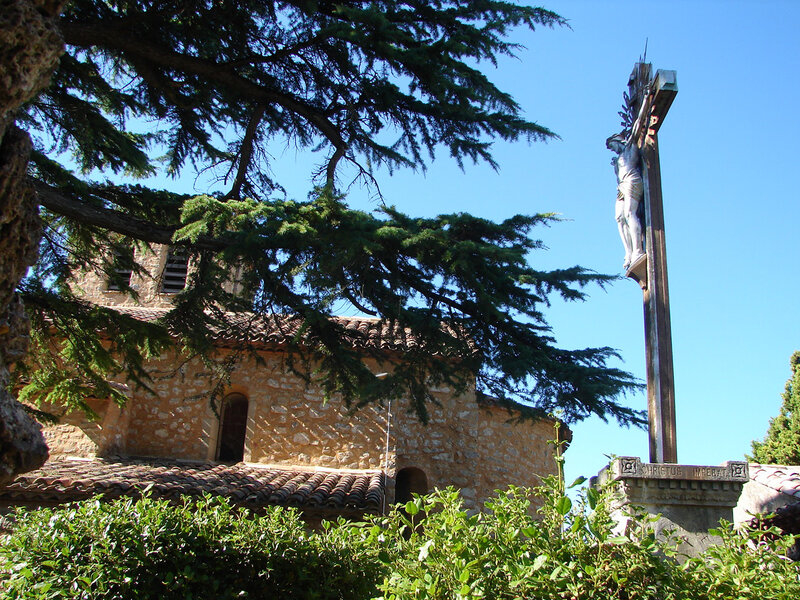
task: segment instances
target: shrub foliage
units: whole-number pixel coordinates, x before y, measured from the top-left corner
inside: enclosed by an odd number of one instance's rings
[[[626,535],[614,535],[604,496],[595,490],[584,491],[575,506],[564,492],[562,481],[549,479],[544,490],[509,489],[493,498],[482,512],[466,511],[456,490],[448,489],[415,499],[386,516],[357,523],[338,521],[313,532],[305,528],[296,511],[277,508],[262,516],[245,514],[220,500],[207,498],[180,507],[148,498],[105,503],[95,500],[69,507],[17,513],[17,526],[0,547],[0,573],[8,599],[98,598],[173,599],[260,598],[427,600],[539,598],[580,600],[591,599],[788,599],[800,597],[800,568],[783,556],[790,539],[772,541],[775,532],[735,531],[727,524],[717,532],[723,542],[697,558],[678,557],[675,542],[656,540],[647,518],[635,517]],[[536,516],[532,515],[531,501],[535,496],[544,501]]]
[[[370,598],[382,574],[383,564],[374,557],[370,545],[361,541],[361,528],[334,527],[317,534],[308,531],[295,510],[275,509],[260,517],[233,508],[225,500],[208,498],[178,506],[146,497],[139,500],[126,499],[107,503],[94,500],[55,510],[47,509],[18,515],[18,524],[0,549],[0,579],[7,578],[5,598],[158,599],[195,599],[272,598],[303,599]]]

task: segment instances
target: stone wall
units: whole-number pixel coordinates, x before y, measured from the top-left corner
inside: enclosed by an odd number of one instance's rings
[[[148,275],[131,274],[131,287],[139,294],[138,301],[127,294],[117,291],[109,290],[106,278],[103,274],[92,270],[83,271],[75,274],[74,291],[86,300],[97,304],[109,306],[128,305],[126,306],[143,305],[156,308],[165,308],[170,306],[172,302],[172,294],[160,294],[161,276],[165,264],[168,247],[163,245],[153,244],[153,252],[135,250],[134,260]]]
[[[106,276],[102,273],[89,269],[74,273],[73,291],[88,301],[105,306],[146,306],[152,308],[170,308],[175,294],[161,292],[162,276],[167,257],[169,245],[151,244],[152,250],[134,249],[133,261],[144,270],[142,274],[132,273],[130,286],[138,295],[137,299],[120,291],[109,290]],[[228,292],[238,291],[238,285],[232,281],[225,286]],[[188,267],[188,274],[191,275],[194,266],[190,257]]]
[[[553,437],[552,422],[513,424],[507,421],[514,416],[501,408],[477,405],[473,392],[457,399],[446,388],[433,391],[442,406],[432,406],[429,425],[422,425],[403,403],[363,408],[351,415],[337,400],[326,403],[320,390],[306,385],[284,368],[280,352],[263,352],[263,366],[251,360],[240,363],[232,374],[229,392],[244,394],[249,400],[244,462],[285,466],[301,466],[346,469],[387,469],[389,501],[393,498],[393,478],[401,468],[416,467],[426,474],[429,489],[452,485],[461,488],[469,505],[478,505],[496,489],[514,485],[538,485],[540,476],[553,472],[554,464],[547,440]],[[177,369],[175,357],[165,356],[151,366],[158,398],[133,391],[126,408],[106,407],[99,410],[101,422],[89,423],[71,414],[63,425],[46,428],[51,453],[89,456],[115,454],[168,457],[195,460],[215,459],[219,420],[203,393],[208,387],[210,375],[199,361],[190,361]]]
[[[89,399],[87,403],[98,416],[96,420],[89,421],[81,411],[74,411],[65,415],[57,406],[44,405],[41,409],[59,418],[58,424],[45,426],[43,431],[48,447],[52,449],[51,454],[87,457],[117,455],[124,452],[130,410],[125,410],[108,400]]]

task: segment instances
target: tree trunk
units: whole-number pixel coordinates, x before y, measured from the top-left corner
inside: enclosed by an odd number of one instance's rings
[[[62,0],[0,0],[0,485],[7,483],[17,474],[37,468],[48,458],[47,448],[39,425],[30,417],[7,389],[10,366],[24,355],[27,345],[29,324],[15,289],[28,268],[36,259],[41,231],[36,194],[26,180],[31,138],[14,124],[16,110],[46,86],[64,48],[57,26],[57,19],[63,4]]]

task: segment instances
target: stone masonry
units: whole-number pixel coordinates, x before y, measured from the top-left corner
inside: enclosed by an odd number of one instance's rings
[[[460,488],[467,504],[477,506],[497,489],[510,485],[533,486],[556,469],[548,439],[555,437],[552,421],[511,423],[515,415],[503,408],[477,402],[474,390],[458,398],[447,388],[432,390],[441,406],[432,406],[429,424],[423,426],[403,402],[363,408],[351,414],[335,399],[325,403],[321,389],[307,385],[284,367],[284,354],[279,349],[260,351],[263,364],[243,358],[233,372],[228,393],[244,394],[248,401],[244,462],[264,465],[336,469],[385,470],[388,477],[388,501],[393,499],[393,478],[399,470],[412,466],[425,472],[429,489],[453,485]],[[122,410],[108,400],[93,401],[100,420],[89,422],[81,415],[67,415],[59,425],[44,428],[52,455],[105,456],[145,456],[192,460],[215,460],[221,421],[207,398],[211,375],[199,360],[179,361],[177,356],[166,354],[149,366],[157,396],[130,389],[128,402]],[[140,294],[138,304],[156,308],[169,305],[170,295],[159,293],[157,273],[164,263],[165,247],[155,253],[135,258],[154,276],[147,279],[134,277],[131,283]],[[75,285],[89,301],[109,306],[133,305],[133,301],[119,292],[108,291],[104,281],[95,273],[84,274]],[[223,361],[228,351],[220,347],[217,358]]]
[[[455,398],[446,388],[433,391],[442,407],[432,407],[430,422],[425,426],[403,405],[365,407],[351,414],[336,400],[325,403],[321,390],[309,386],[283,368],[280,352],[263,352],[264,366],[248,361],[240,363],[233,374],[230,392],[244,394],[249,400],[244,462],[264,465],[386,471],[390,481],[401,468],[417,467],[426,474],[429,487],[457,486],[469,504],[478,505],[496,489],[510,485],[537,486],[541,477],[554,471],[554,464],[548,440],[555,437],[551,421],[510,423],[513,414],[502,408],[477,404],[474,393]],[[144,392],[131,392],[126,406],[121,409],[109,401],[95,401],[99,420],[92,422],[75,413],[65,416],[59,425],[44,427],[51,455],[103,456],[120,455],[162,457],[191,460],[214,460],[220,422],[204,393],[208,388],[209,374],[199,361],[191,361],[174,371],[175,357],[165,356],[154,366],[156,398]]]

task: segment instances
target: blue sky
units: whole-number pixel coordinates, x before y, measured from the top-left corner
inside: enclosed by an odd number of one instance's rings
[[[511,214],[555,211],[568,220],[538,233],[550,250],[530,257],[534,265],[553,268],[579,264],[607,274],[620,272],[623,253],[613,216],[615,181],[604,139],[618,130],[618,111],[630,71],[648,42],[647,58],[655,68],[677,70],[679,93],[659,134],[672,314],[679,462],[708,465],[742,458],[752,439],[764,436],[769,418],[777,413],[792,351],[800,349],[800,328],[794,314],[800,293],[795,235],[800,219],[800,206],[791,173],[797,173],[794,142],[800,138],[800,120],[797,109],[800,38],[797,33],[800,2],[600,2],[550,1],[544,5],[569,19],[571,28],[523,33],[518,38],[527,48],[517,60],[502,61],[493,76],[520,101],[528,117],[556,131],[562,139],[544,144],[496,144],[499,173],[483,166],[462,171],[444,157],[433,163],[426,175],[404,172],[382,180],[385,199],[411,213],[424,214],[463,210],[498,220]],[[645,366],[641,291],[632,280],[621,280],[607,290],[592,289],[587,303],[554,304],[548,315],[558,342],[567,347],[610,346],[620,350],[624,367],[644,380]],[[648,456],[647,433],[592,419],[574,426],[574,441],[567,454],[567,478],[596,473],[606,462],[605,454]],[[629,396],[629,404],[645,409],[645,394]]]
[[[795,143],[800,137],[800,120],[796,109],[800,55],[800,3],[792,1],[735,1],[611,2],[551,0],[545,6],[569,19],[571,28],[516,33],[514,38],[527,47],[516,60],[504,60],[489,74],[521,104],[527,116],[555,131],[562,139],[533,145],[497,143],[494,151],[501,171],[482,166],[460,169],[444,155],[431,164],[427,174],[406,171],[379,176],[384,199],[410,214],[425,215],[463,211],[498,220],[517,213],[558,212],[566,221],[535,233],[550,249],[530,257],[537,268],[558,268],[578,264],[607,274],[620,272],[623,254],[613,215],[616,185],[605,138],[619,129],[618,112],[629,73],[648,41],[647,59],[658,69],[677,70],[679,93],[659,134],[672,317],[679,461],[688,464],[713,464],[742,458],[752,439],[764,436],[769,418],[777,413],[792,351],[800,349],[800,329],[794,317],[800,291],[794,235],[800,221],[800,207],[792,173],[796,171]],[[558,342],[565,347],[610,346],[619,350],[625,362],[620,365],[644,380],[645,367],[641,291],[632,280],[621,280],[606,290],[591,289],[587,303],[555,303],[547,314]],[[574,441],[567,454],[567,477],[595,474],[606,462],[605,454],[648,456],[646,432],[592,419],[574,426]],[[308,188],[308,157],[277,149],[275,167],[293,197],[304,198]],[[355,206],[376,207],[367,193],[354,187],[350,195]],[[629,405],[645,409],[645,392],[627,398]],[[195,182],[189,176],[180,186],[189,191]]]
[[[499,73],[531,117],[557,131],[563,140],[543,145],[502,149],[500,175],[456,185],[465,192],[479,186],[491,203],[477,197],[469,209],[491,215],[501,201],[520,211],[556,211],[572,221],[555,226],[543,235],[550,249],[544,262],[553,266],[578,263],[601,272],[619,272],[623,255],[613,219],[614,179],[603,140],[617,129],[617,112],[627,77],[648,39],[648,59],[656,68],[677,70],[679,93],[659,134],[672,314],[679,461],[688,464],[713,464],[743,457],[751,439],[764,436],[769,418],[777,413],[792,351],[800,349],[800,327],[795,318],[796,299],[800,296],[795,235],[800,209],[791,173],[796,172],[793,142],[800,137],[800,120],[795,109],[800,40],[796,32],[800,8],[797,2],[551,2],[546,5],[569,19],[572,30],[543,31],[524,37],[528,50],[517,64],[504,65]],[[635,282],[624,279],[605,292],[597,290],[586,303],[554,306],[549,316],[558,340],[566,346],[608,345],[620,349],[626,368],[644,379],[644,347],[641,294]],[[605,464],[604,454],[648,456],[646,433],[592,420],[574,426],[574,442],[567,454],[568,475],[593,474]],[[645,407],[644,393],[628,398],[632,405]]]

